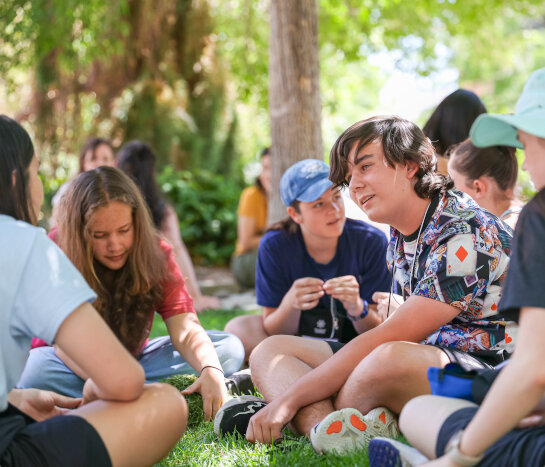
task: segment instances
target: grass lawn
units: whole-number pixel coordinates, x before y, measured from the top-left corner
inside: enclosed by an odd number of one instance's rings
[[[202,411],[200,404],[200,396],[196,395],[187,398],[190,411],[189,426],[185,434],[169,454],[156,466],[265,466],[269,465],[286,466],[368,466],[367,450],[355,451],[349,455],[340,456],[331,454],[320,456],[314,452],[310,443],[306,438],[288,434],[283,442],[274,446],[256,445],[246,442],[243,438],[229,436],[218,439],[213,431],[213,422],[205,423],[202,419]],[[227,322],[234,317],[244,312],[215,310],[199,313],[200,321],[205,329],[214,330],[222,330]],[[167,334],[166,328],[160,317],[156,316],[150,337],[162,336]],[[171,382],[178,387],[184,387],[188,383],[182,378],[178,378]]]

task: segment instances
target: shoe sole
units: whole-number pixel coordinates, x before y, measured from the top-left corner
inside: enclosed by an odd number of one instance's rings
[[[311,440],[314,450],[319,454],[321,454],[332,451],[339,453],[363,447],[368,444],[371,438],[380,434],[373,427],[366,424],[361,413],[357,409],[347,408],[332,413],[316,426],[311,432]]]

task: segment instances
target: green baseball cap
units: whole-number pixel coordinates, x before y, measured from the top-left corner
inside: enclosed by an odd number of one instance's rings
[[[478,117],[473,124],[470,131],[470,137],[473,144],[478,147],[486,147],[500,145],[523,148],[517,137],[517,129],[545,139],[545,68],[541,68],[531,74],[516,105],[514,114],[483,114]]]

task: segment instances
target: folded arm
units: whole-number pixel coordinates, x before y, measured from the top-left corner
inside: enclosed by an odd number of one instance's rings
[[[136,399],[142,393],[144,382],[144,372],[141,366],[123,346],[92,305],[87,302],[81,305],[66,318],[60,327],[55,338],[55,343],[63,355],[67,356],[88,379],[86,386],[87,391],[97,398],[107,400],[127,401]]]

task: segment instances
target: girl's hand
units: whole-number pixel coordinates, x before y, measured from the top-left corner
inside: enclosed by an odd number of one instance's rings
[[[40,390],[31,388],[27,389],[13,390],[10,394],[9,401],[20,410],[39,422],[55,416],[67,413],[72,409],[77,408],[81,402],[81,398],[73,398],[55,393],[51,391]]]
[[[327,294],[336,299],[340,300],[348,314],[355,316],[359,316],[362,314],[363,306],[363,301],[359,294],[359,284],[354,276],[348,275],[330,279],[326,281],[323,287]]]
[[[183,391],[182,394],[186,395],[198,392],[202,395],[203,402],[204,421],[208,421],[215,417],[216,414],[219,409],[227,400],[227,390],[225,385],[224,374],[217,369],[210,367],[206,367],[202,372],[200,377],[190,386]]]
[[[316,278],[306,277],[295,280],[286,295],[283,301],[287,300],[293,310],[308,310],[317,306],[320,298],[324,295],[323,284],[323,280]]]

